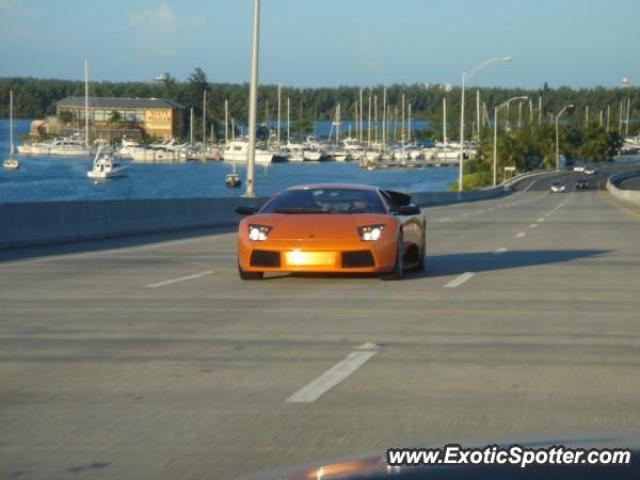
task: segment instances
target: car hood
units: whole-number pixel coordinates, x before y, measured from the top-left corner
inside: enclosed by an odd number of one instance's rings
[[[378,224],[385,224],[387,231],[392,231],[397,221],[391,215],[379,214],[262,214],[252,217],[250,223],[257,223],[272,226],[269,236],[269,240],[301,240],[306,239],[353,240],[358,238],[357,227]]]

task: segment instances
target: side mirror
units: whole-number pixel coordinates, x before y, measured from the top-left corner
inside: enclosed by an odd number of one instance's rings
[[[256,207],[246,206],[238,206],[235,210],[236,213],[243,216],[246,216],[255,214],[258,210]]]
[[[411,205],[400,206],[395,213],[399,215],[407,216],[412,215],[417,215],[421,213],[421,211],[419,207],[415,205],[411,204]]]

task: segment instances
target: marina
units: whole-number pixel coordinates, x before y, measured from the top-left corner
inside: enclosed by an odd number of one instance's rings
[[[126,177],[98,182],[88,178],[86,172],[91,169],[94,158],[38,156],[21,156],[22,169],[11,171],[4,169],[0,171],[0,202],[14,202],[129,199],[160,198],[240,197],[243,189],[227,187],[224,178],[234,170],[234,162],[218,162],[148,163],[120,160],[126,168]],[[411,191],[446,191],[455,179],[456,169],[452,167],[413,169],[380,169],[370,170],[359,166],[357,162],[328,162],[278,162],[270,164],[257,165],[255,179],[257,195],[270,195],[290,186],[302,183],[323,182],[343,182],[368,183],[390,188],[403,189]],[[0,120],[0,156],[4,157],[8,147],[8,120]],[[28,131],[30,120],[17,120],[14,127],[17,136]],[[246,165],[236,162],[235,170],[241,179],[245,179]]]

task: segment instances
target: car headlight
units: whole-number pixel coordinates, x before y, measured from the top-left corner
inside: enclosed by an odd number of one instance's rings
[[[269,233],[273,227],[264,225],[250,224],[248,227],[248,235],[250,240],[255,241],[265,241],[267,238]]]
[[[379,239],[381,235],[385,225],[369,225],[365,226],[358,227],[358,233],[362,241],[375,241]]]

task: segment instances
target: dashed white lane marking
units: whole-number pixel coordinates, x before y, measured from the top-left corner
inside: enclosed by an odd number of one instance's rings
[[[170,279],[163,281],[151,284],[144,286],[147,288],[156,288],[176,283],[203,277],[209,275],[213,273],[213,271],[205,271],[202,272],[186,276]]]
[[[449,217],[445,217],[441,219],[440,218],[439,222],[446,222],[450,221],[450,218]]]
[[[447,284],[444,285],[444,288],[456,288],[458,287],[470,279],[475,275],[473,272],[465,272],[447,283]]]
[[[504,247],[500,247],[495,250],[494,254],[498,254],[496,255],[502,254],[508,251],[508,249]]]
[[[544,222],[545,218],[543,217],[540,218],[536,221],[539,223]]]
[[[526,236],[526,233],[524,232],[520,232],[515,235],[515,238],[522,238]]]
[[[538,224],[536,223],[532,223],[534,224],[530,224],[529,227],[530,228],[534,228],[538,227]]]
[[[345,380],[355,372],[374,356],[378,353],[379,349],[377,345],[370,343],[365,343],[352,352],[343,360],[339,362],[286,399],[286,403],[310,403],[315,401],[327,392]]]

